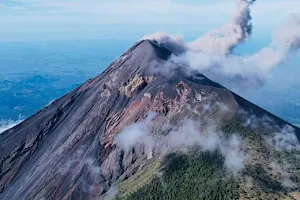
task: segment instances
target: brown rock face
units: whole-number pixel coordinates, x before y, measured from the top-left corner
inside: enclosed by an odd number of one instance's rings
[[[131,152],[127,153],[117,148],[113,141],[114,137],[130,124],[145,118],[149,112],[155,112],[157,123],[156,134],[168,134],[161,129],[165,123],[174,126],[187,117],[201,119],[211,117],[215,119],[222,118],[230,118],[237,115],[237,110],[241,108],[257,115],[266,115],[282,124],[286,123],[236,95],[220,85],[209,80],[201,74],[187,75],[178,68],[171,77],[151,71],[152,62],[162,66],[172,52],[149,41],[142,41],[133,46],[119,59],[113,63],[99,76],[88,81],[80,87],[54,102],[19,125],[7,131],[0,135],[0,199],[96,199],[102,194],[109,190],[111,185],[135,174],[146,161],[147,156],[142,147],[137,147]],[[220,105],[225,105],[226,109],[222,109]]]
[[[123,84],[125,85],[120,88],[120,92],[124,92],[127,97],[131,97],[136,94],[137,94],[142,90],[150,83],[154,80],[154,76],[144,76],[146,77],[141,76],[138,74],[137,73],[134,77],[129,80],[130,81]]]

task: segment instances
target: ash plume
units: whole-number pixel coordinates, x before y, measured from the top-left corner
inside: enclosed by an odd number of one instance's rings
[[[253,27],[251,21],[252,17],[251,16],[250,7],[256,0],[235,0],[237,8],[236,14],[234,16],[231,21],[219,29],[213,30],[209,32],[203,36],[188,44],[188,47],[194,51],[201,51],[207,53],[212,53],[216,54],[225,55],[231,53],[234,48],[238,45],[246,40],[251,36]]]
[[[164,32],[157,32],[152,34],[144,36],[142,39],[143,40],[149,40],[153,41],[158,44],[165,47],[166,48],[172,52],[177,53],[182,53],[187,50],[187,47],[185,45],[184,38],[182,37],[184,36],[172,34],[174,35],[169,35]]]
[[[218,82],[234,91],[244,90],[248,88],[254,88],[261,87],[268,79],[274,67],[283,63],[291,56],[295,55],[300,49],[300,16],[296,14],[292,15],[273,32],[272,42],[268,45],[252,55],[240,56],[231,53],[235,47],[244,42],[251,36],[252,32],[251,14],[250,9],[252,4],[257,1],[251,0],[236,0],[237,12],[232,20],[220,29],[211,31],[203,36],[189,43],[184,43],[183,36],[177,35],[168,35],[164,33],[156,33],[142,38],[151,40],[175,52],[168,61],[171,64],[165,64],[164,68],[171,66],[178,65],[187,69],[186,71],[196,71],[201,73],[213,80]],[[161,69],[161,71],[170,73],[173,69]]]

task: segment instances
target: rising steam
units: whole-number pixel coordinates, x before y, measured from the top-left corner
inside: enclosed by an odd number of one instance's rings
[[[203,36],[188,44],[189,48],[194,51],[201,51],[207,53],[212,53],[216,54],[225,55],[231,53],[234,48],[238,45],[246,40],[251,36],[252,32],[252,25],[251,20],[250,7],[256,0],[236,0],[237,9],[236,13],[230,22],[221,28],[216,30],[212,30]]]
[[[152,158],[154,154],[164,155],[172,152],[176,152],[180,151],[184,152],[188,152],[189,148],[195,146],[199,147],[201,151],[208,152],[219,151],[225,157],[225,165],[229,171],[235,174],[244,168],[244,161],[250,156],[244,151],[243,147],[247,146],[243,139],[237,135],[233,135],[229,138],[225,138],[223,133],[216,130],[216,125],[213,123],[201,131],[201,126],[196,121],[189,119],[183,121],[182,125],[171,131],[165,136],[156,136],[152,135],[153,128],[155,124],[154,120],[155,114],[150,112],[145,120],[131,124],[115,137],[115,142],[119,147],[127,152],[133,147],[137,145],[141,145],[143,146],[148,159]]]
[[[286,60],[291,55],[298,52],[300,48],[300,15],[292,15],[280,26],[273,32],[272,42],[270,44],[254,54],[245,56],[239,56],[232,54],[233,49],[240,44],[246,41],[252,35],[252,28],[250,7],[256,1],[252,0],[236,0],[237,11],[232,20],[220,29],[211,31],[195,40],[189,43],[185,43],[182,36],[172,35],[168,35],[162,32],[146,36],[142,39],[150,39],[176,53],[169,60],[171,63],[164,65],[167,67],[175,64],[186,67],[188,69],[202,73],[212,80],[215,80],[233,90],[237,90],[241,88],[245,89],[245,86],[259,87],[266,82],[273,68]]]

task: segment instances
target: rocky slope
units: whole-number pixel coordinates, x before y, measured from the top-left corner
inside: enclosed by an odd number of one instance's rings
[[[186,73],[183,68],[173,68],[172,72],[164,70],[168,57],[172,54],[169,50],[150,41],[146,40],[136,44],[98,76],[61,98],[57,100],[22,123],[0,135],[0,199],[101,199],[106,198],[129,199],[184,199],[188,197],[198,198],[225,199],[239,198],[250,199],[259,196],[264,199],[285,198],[298,198],[300,169],[298,142],[300,138],[300,130],[258,107],[198,73]],[[121,148],[115,140],[116,136],[133,123],[145,121],[149,113],[153,113],[151,135],[160,139],[154,141],[163,141],[168,134],[181,126],[186,119],[201,123],[204,131],[212,118],[217,129],[225,135],[238,134],[248,144],[251,154],[245,161],[245,167],[234,176],[224,165],[224,155],[217,149],[212,152],[192,150],[191,156],[177,150],[167,155],[156,146],[151,148],[150,154],[144,144],[136,144],[127,149]],[[297,141],[284,140],[275,133],[284,134],[285,127],[289,127],[289,134],[293,134]],[[289,150],[277,148],[278,140],[292,146]],[[212,191],[204,190],[207,180],[223,180],[212,183],[211,187]],[[165,181],[161,182],[159,177],[160,171]],[[271,144],[264,138],[271,136]],[[278,165],[286,170],[275,170]],[[272,168],[272,163],[282,162],[281,163]],[[284,182],[289,181],[290,185],[286,186]],[[184,184],[185,190],[179,190]],[[208,170],[205,174],[199,173]]]

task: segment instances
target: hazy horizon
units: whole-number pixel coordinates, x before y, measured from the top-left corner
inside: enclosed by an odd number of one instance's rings
[[[114,0],[109,2],[89,0],[83,5],[82,1],[56,0],[52,1],[48,0],[42,2],[35,0],[18,0],[10,1],[6,0],[0,3],[0,64],[0,76],[2,83],[0,90],[2,101],[0,109],[0,120],[9,122],[18,120],[20,116],[26,118],[46,105],[51,101],[63,95],[88,79],[100,74],[106,67],[145,35],[158,31],[182,35],[186,41],[191,41],[210,30],[224,25],[233,15],[235,8],[233,0],[204,2],[182,0],[178,1],[171,0],[155,1],[150,5],[145,1],[130,0],[131,5],[124,8],[125,1]],[[300,124],[300,104],[298,100],[300,93],[300,83],[297,78],[298,66],[296,58],[292,58],[284,65],[280,65],[271,73],[268,82],[260,89],[251,89],[237,93],[284,119],[296,124]],[[240,55],[253,54],[271,42],[273,29],[277,27],[284,19],[295,12],[300,5],[300,1],[290,0],[278,0],[257,1],[252,7],[253,33],[250,39],[236,48],[233,54]],[[34,83],[42,86],[32,87]]]

